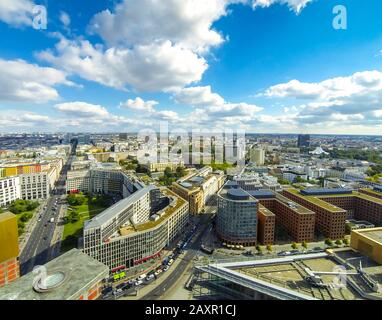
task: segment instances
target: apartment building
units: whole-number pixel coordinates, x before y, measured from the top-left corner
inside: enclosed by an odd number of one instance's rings
[[[12,177],[4,178],[0,179],[0,207],[3,207],[8,205],[14,201],[18,199],[21,199],[21,195],[20,178],[16,176]]]
[[[0,288],[14,281],[19,278],[20,274],[19,267],[19,262],[18,258],[19,254],[18,233],[17,221],[17,217],[13,214],[9,212],[4,213],[0,214]]]
[[[201,213],[205,206],[213,197],[219,190],[223,186],[225,179],[224,173],[220,171],[213,173],[211,167],[206,167],[195,173],[177,181],[172,184],[171,189],[178,195],[189,202],[190,212],[192,214],[197,214]]]
[[[84,252],[110,267],[112,270],[127,269],[159,256],[166,245],[167,245],[183,232],[189,220],[189,214],[188,203],[167,188],[158,189],[154,186],[146,186],[135,192],[85,223],[84,230]]]

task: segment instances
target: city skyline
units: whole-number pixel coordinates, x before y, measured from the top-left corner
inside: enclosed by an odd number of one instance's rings
[[[336,30],[332,24],[337,15],[332,10],[339,4],[335,1],[310,0],[290,1],[227,0],[170,2],[165,6],[153,0],[145,0],[144,6],[151,10],[142,10],[131,0],[114,2],[100,1],[95,4],[85,0],[78,4],[54,3],[47,1],[16,0],[13,7],[4,2],[0,16],[0,34],[4,40],[0,53],[2,72],[0,76],[0,118],[3,124],[1,132],[136,132],[144,128],[157,129],[159,121],[167,121],[171,132],[181,128],[188,131],[199,128],[221,131],[226,128],[244,130],[248,133],[289,134],[379,135],[382,127],[381,90],[382,82],[381,27],[377,14],[382,4],[372,0],[368,7],[349,1],[342,2],[347,14],[346,29]],[[34,5],[44,5],[47,11],[47,29],[36,30],[34,22]]]

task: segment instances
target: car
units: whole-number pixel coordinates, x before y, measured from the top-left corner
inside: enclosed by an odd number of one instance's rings
[[[141,280],[139,280],[135,282],[135,286],[139,286],[143,284],[143,281]]]
[[[41,222],[41,218],[40,219],[39,217],[38,222]]]
[[[46,241],[47,239],[46,235],[45,237],[44,235],[43,240]]]
[[[277,254],[279,256],[286,256],[291,254],[291,252],[287,251],[282,251]]]
[[[156,275],[154,276],[157,276],[164,271],[160,270],[162,269],[157,269],[159,270],[156,270],[154,274]]]
[[[169,268],[169,266],[164,266],[163,271],[164,272],[166,272]]]
[[[143,274],[139,276],[138,279],[138,280],[142,280],[146,278],[148,276],[145,274]]]
[[[174,260],[172,259],[169,260],[167,265],[170,266],[173,264]]]
[[[153,274],[149,275],[145,278],[146,283],[147,282],[149,282],[155,279],[155,275]]]

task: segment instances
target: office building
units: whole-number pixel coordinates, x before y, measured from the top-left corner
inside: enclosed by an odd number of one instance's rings
[[[154,186],[146,186],[136,191],[132,194],[101,213],[92,219],[85,222],[83,234],[84,242],[84,252],[110,267],[112,272],[133,267],[149,260],[154,259],[162,254],[162,250],[177,237],[182,234],[189,220],[188,203],[166,188],[159,189]]]
[[[212,172],[212,167],[205,167],[200,170],[173,183],[171,187],[172,191],[183,198],[189,202],[190,214],[197,214],[201,213],[205,206],[209,201],[213,200],[215,195],[222,186],[225,180],[224,173],[220,171]]]
[[[216,228],[219,238],[227,244],[248,246],[257,244],[257,226],[259,201],[257,200],[246,191],[238,187],[235,183],[227,182],[218,194],[218,204],[216,224]]]
[[[17,218],[15,215],[9,212],[0,213],[0,288],[16,280],[20,275],[19,266],[19,262],[18,258],[19,254],[18,233]]]
[[[323,188],[317,189],[298,190],[291,188],[283,190],[283,195],[292,200],[302,205],[316,213],[316,220],[317,228],[327,237],[333,239],[342,239],[345,234],[345,227],[346,219],[352,219],[363,220],[379,226],[382,222],[382,199],[360,192],[356,192],[349,189],[340,188],[336,189],[327,189]]]
[[[310,135],[306,134],[302,134],[298,135],[298,141],[297,146],[300,148],[309,148],[310,146],[311,140]]]
[[[351,240],[350,245],[354,250],[358,251],[364,255],[369,257],[378,263],[382,265],[382,228],[381,227],[377,228],[371,228],[359,230],[353,230],[351,233]]]

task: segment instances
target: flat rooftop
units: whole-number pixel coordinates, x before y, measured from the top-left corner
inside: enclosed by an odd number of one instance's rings
[[[294,211],[299,214],[315,214],[314,212],[295,202],[289,199],[278,193],[276,195],[276,200],[277,200],[287,206]]]
[[[140,189],[129,196],[121,200],[102,212],[92,219],[85,221],[84,229],[88,229],[96,227],[99,227],[112,219],[116,217],[128,207],[132,204],[137,201],[143,196],[156,188],[155,186],[150,185]]]
[[[377,264],[370,259],[352,250],[346,249],[340,249],[332,255],[326,253],[310,254],[286,257],[240,262],[219,263],[200,268],[204,271],[254,290],[278,299],[313,300],[364,300],[371,299],[382,300],[382,293],[372,291],[356,269],[359,265],[359,261],[362,261],[363,270],[369,278],[381,285],[382,281],[382,266]],[[347,280],[344,287],[340,288],[334,286],[338,275],[337,270],[346,264]],[[309,271],[320,277],[321,285],[316,285],[309,281]]]
[[[25,275],[10,284],[0,289],[0,300],[68,300],[77,299],[84,289],[90,289],[91,286],[108,277],[109,273],[109,268],[105,265],[101,263],[77,249],[72,250],[60,256],[44,265],[47,271],[47,275],[63,274],[65,277],[63,281],[58,287],[47,292],[42,293],[36,292],[33,286],[36,275],[32,272]]]
[[[372,228],[370,229],[364,229],[354,231],[372,240],[377,242],[382,245],[382,228]]]

